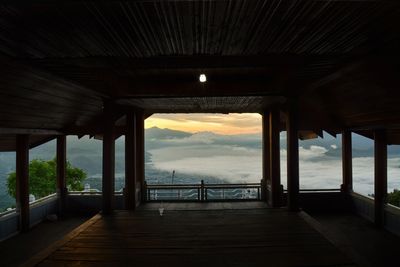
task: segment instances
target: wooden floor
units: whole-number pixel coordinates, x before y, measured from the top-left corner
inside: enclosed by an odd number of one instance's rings
[[[60,242],[29,261],[25,266],[186,266],[200,266],[204,267],[221,266],[354,266],[353,262],[315,230],[297,213],[292,213],[278,209],[245,209],[171,210],[167,208],[163,216],[159,215],[157,210],[149,209],[142,209],[132,213],[122,211],[108,217],[96,216]]]

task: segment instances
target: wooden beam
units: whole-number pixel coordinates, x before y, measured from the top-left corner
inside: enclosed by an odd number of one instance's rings
[[[265,75],[262,80],[257,80],[250,77],[241,77],[241,79],[230,77],[224,79],[214,80],[210,77],[206,83],[200,83],[197,76],[192,76],[190,81],[182,80],[183,77],[177,76],[170,80],[162,81],[156,79],[152,76],[146,77],[144,81],[136,80],[121,79],[115,82],[116,86],[113,97],[117,99],[136,98],[185,97],[217,97],[240,96],[282,96],[282,92],[274,86],[274,77],[268,77]],[[131,89],[135,87],[135,91]]]
[[[269,133],[270,141],[270,166],[271,196],[271,201],[270,205],[273,207],[278,207],[282,205],[282,195],[283,195],[281,183],[280,160],[280,111],[277,109],[272,109],[269,114],[269,125],[270,135]]]
[[[141,58],[113,57],[94,57],[72,58],[36,59],[23,60],[22,63],[29,63],[36,66],[43,66],[63,63],[62,64],[70,66],[78,66],[93,69],[108,69],[111,67],[116,70],[120,69],[129,70],[144,70],[149,69],[153,70],[162,69],[217,69],[226,68],[230,69],[241,68],[260,68],[285,67],[290,67],[303,64],[307,62],[337,60],[339,55],[330,56],[318,55],[308,55],[273,53],[265,55],[228,56],[210,55],[176,56],[160,56]]]
[[[146,197],[144,186],[145,176],[144,163],[145,165],[144,155],[145,151],[144,150],[144,115],[143,111],[136,111],[135,114],[135,138],[136,152],[135,156],[136,162],[135,166],[136,170],[136,182],[140,184],[140,196],[138,199],[143,202],[145,201],[145,195]]]
[[[42,136],[44,137],[40,139],[42,140],[31,142],[30,143],[29,148],[31,149],[39,146],[46,143],[51,141],[57,137],[58,136]]]
[[[387,154],[386,131],[384,130],[374,130],[374,160],[375,164],[374,173],[374,211],[375,224],[378,226],[383,226],[384,222],[384,206],[386,201],[387,191]]]
[[[42,135],[60,135],[64,134],[60,131],[51,129],[40,129],[20,128],[0,128],[0,134],[23,134]]]
[[[134,210],[136,207],[136,170],[135,166],[136,156],[135,154],[136,150],[135,140],[136,142],[135,127],[135,112],[128,112],[126,118],[127,129],[125,137],[125,186],[124,190],[125,204],[125,208],[129,210]]]
[[[57,139],[57,148],[56,153],[57,165],[56,163],[57,171],[56,173],[57,177],[57,192],[59,199],[59,214],[62,215],[66,208],[67,187],[66,178],[66,167],[67,163],[66,148],[66,136],[64,135],[62,136],[58,136]]]
[[[30,226],[29,203],[29,135],[17,135],[16,138],[16,187],[16,198],[17,210],[19,213],[19,226],[21,231],[24,232],[28,231]]]
[[[348,130],[346,130],[342,132],[342,180],[341,191],[345,193],[349,193],[353,191],[353,187],[352,166],[352,132]]]
[[[113,212],[114,207],[115,175],[115,136],[114,130],[115,122],[113,118],[113,107],[111,103],[106,102],[104,105],[104,123],[103,148],[103,175],[102,182],[103,204],[103,214],[109,214]]]
[[[41,77],[41,81],[48,80],[52,81],[54,85],[56,84],[59,86],[66,86],[75,89],[79,91],[79,93],[85,94],[88,96],[102,97],[105,98],[109,96],[105,94],[96,90],[91,89],[59,76],[54,74],[43,68],[37,65],[34,60],[28,60],[16,59],[7,55],[0,54],[0,63],[7,66],[7,67],[15,69],[25,73],[34,74],[39,77]],[[59,59],[56,60],[59,61]]]
[[[294,103],[289,108],[287,115],[286,125],[287,129],[287,177],[288,199],[288,209],[291,211],[299,211],[299,155],[298,132],[298,119],[297,115],[298,111]]]
[[[86,3],[86,0],[57,0],[59,1],[53,0],[35,0],[27,2],[24,0],[2,0],[2,3],[7,4],[27,4],[25,3],[34,4],[38,4],[51,6],[63,3],[64,4],[69,4],[67,3],[73,4]],[[390,3],[394,5],[399,3],[395,0],[337,0],[332,2],[332,0],[318,0],[321,2],[329,2],[336,3],[334,2],[344,3],[348,2],[349,3],[356,2],[379,3],[383,2],[386,3]],[[125,0],[126,2],[135,3],[160,3],[166,0]],[[105,3],[116,2],[120,2],[120,0],[95,0],[92,2]],[[291,0],[281,0],[282,3],[288,2],[291,3]],[[315,2],[315,0],[302,0],[305,2]],[[217,2],[222,0],[211,0],[211,2]],[[193,0],[185,0],[188,1],[195,1]]]
[[[270,116],[269,111],[264,111],[262,114],[262,164],[263,170],[262,197],[269,203],[273,202],[270,198],[271,195],[269,191],[271,191],[271,182],[270,151],[270,128],[269,130],[270,124]]]
[[[315,139],[319,137],[320,136],[319,133],[320,132],[322,133],[322,131],[313,131],[309,130],[310,131],[306,131],[302,130],[304,131],[299,131],[299,136],[300,140],[306,140]]]

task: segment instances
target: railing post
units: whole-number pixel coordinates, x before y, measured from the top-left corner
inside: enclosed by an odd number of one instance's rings
[[[28,231],[30,227],[29,192],[29,135],[17,135],[16,138],[16,198],[17,210],[19,213],[19,226],[21,231],[24,232]]]
[[[261,196],[258,198],[261,200],[266,200],[266,186],[265,179],[261,179],[260,183],[261,191]],[[258,191],[259,192],[260,192],[259,188]]]
[[[145,201],[146,195],[144,184],[145,179],[144,166],[145,165],[144,160],[144,119],[144,114],[142,110],[136,110],[135,115],[134,121],[135,131],[135,175],[136,182],[140,183],[140,196],[139,201]]]
[[[201,193],[201,201],[203,202],[205,198],[204,192],[205,194],[204,185],[204,180],[201,180],[201,185],[200,189]]]
[[[287,205],[289,210],[294,211],[299,211],[299,155],[298,132],[298,115],[297,104],[294,102],[291,104],[287,113],[286,125],[287,133],[286,131],[287,139]]]
[[[149,191],[147,185],[147,181],[145,181],[143,182],[144,192],[143,192],[145,196],[145,200],[146,202],[150,200]]]
[[[387,196],[387,146],[386,131],[382,129],[374,131],[374,180],[374,215],[375,219],[374,221],[377,226],[382,227],[384,224],[385,210],[384,208]]]
[[[67,192],[66,181],[66,136],[64,135],[62,136],[57,136],[56,161],[57,159],[56,168],[57,191],[57,193],[59,200],[59,207],[58,212],[61,217],[65,211],[66,207],[66,199],[68,191]]]
[[[135,210],[137,202],[136,192],[137,190],[136,183],[137,185],[135,164],[136,160],[136,146],[135,137],[136,139],[135,120],[136,118],[134,112],[130,111],[126,113],[126,122],[125,145],[125,187],[124,192],[125,204],[125,208],[129,210]]]
[[[342,180],[341,191],[348,194],[353,191],[353,187],[352,166],[352,135],[351,131],[347,130],[346,130],[342,132]]]
[[[114,127],[115,129],[114,112],[114,108],[111,102],[105,102],[103,111],[104,119],[103,147],[103,159],[102,182],[103,214],[110,214],[113,212],[115,199],[115,138],[115,134]]]
[[[267,179],[268,191],[268,204],[272,207],[280,207],[282,204],[282,191],[280,165],[280,109],[273,109],[269,114],[269,147],[270,151],[265,151],[265,153],[270,153],[268,158],[269,162],[269,172],[270,170],[269,178],[269,182]]]

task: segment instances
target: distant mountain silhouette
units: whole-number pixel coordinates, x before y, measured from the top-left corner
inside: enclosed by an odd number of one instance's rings
[[[172,130],[167,128],[163,129],[157,127],[153,127],[145,130],[145,137],[150,140],[153,139],[177,139],[182,138],[189,137],[193,134],[186,132],[182,131]]]

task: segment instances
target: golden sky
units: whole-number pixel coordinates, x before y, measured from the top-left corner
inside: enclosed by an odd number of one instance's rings
[[[229,114],[155,114],[145,120],[145,128],[150,128],[155,126],[159,128],[166,128],[188,132],[192,133],[204,131],[210,131],[219,134],[229,135],[257,133],[261,132],[261,115],[256,113],[233,113]]]

